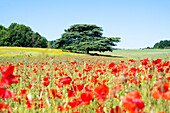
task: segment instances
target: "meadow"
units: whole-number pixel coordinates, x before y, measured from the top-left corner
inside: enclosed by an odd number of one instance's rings
[[[0,78],[0,112],[4,113],[8,112],[13,113],[56,113],[64,112],[69,113],[170,113],[170,62],[170,49],[156,50],[149,49],[147,50],[115,50],[112,52],[98,53],[98,56],[77,53],[63,52],[62,50],[52,49],[29,48],[11,47],[0,47],[0,71],[1,69]]]

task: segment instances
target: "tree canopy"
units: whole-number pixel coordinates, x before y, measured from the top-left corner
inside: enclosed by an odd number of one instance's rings
[[[38,32],[34,33],[31,29],[31,28],[21,24],[22,25],[20,25],[16,23],[12,23],[8,28],[3,27],[5,26],[0,25],[0,46],[10,46],[27,47],[39,47],[46,48],[47,46],[47,40],[46,38],[41,36]]]
[[[170,40],[161,40],[161,41],[156,43],[153,48],[155,48],[160,49],[158,48],[163,49],[170,49]]]
[[[76,51],[86,51],[84,52],[89,53],[89,51],[98,51],[102,52],[107,51],[111,51],[114,49],[111,47],[116,46],[115,42],[120,42],[120,38],[118,37],[105,37],[101,36],[104,34],[102,33],[103,29],[102,28],[95,25],[83,24],[75,24],[77,25],[73,25],[69,28],[64,31],[66,32],[62,34],[61,38],[56,41],[56,48],[67,49],[65,50]]]

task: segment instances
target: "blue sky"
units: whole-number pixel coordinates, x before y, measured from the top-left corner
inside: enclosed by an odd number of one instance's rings
[[[117,44],[117,48],[133,49],[137,49],[146,47],[150,46],[151,47],[157,42],[161,40],[170,40],[170,0],[0,0],[0,24],[7,27],[12,23],[24,24],[31,27],[34,32],[38,32],[49,40],[54,40],[61,37],[61,34],[64,33],[64,29],[68,28],[74,24],[95,24],[103,28],[103,36],[112,37],[117,36],[121,37],[121,42]]]

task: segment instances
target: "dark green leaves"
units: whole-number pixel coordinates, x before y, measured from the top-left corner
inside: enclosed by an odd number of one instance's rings
[[[35,34],[31,29],[31,28],[24,25],[20,25],[16,23],[13,23],[6,29],[4,26],[0,25],[0,46],[11,46],[28,47],[40,47],[44,48],[47,47],[47,40],[44,36],[43,38],[39,33],[36,32]]]

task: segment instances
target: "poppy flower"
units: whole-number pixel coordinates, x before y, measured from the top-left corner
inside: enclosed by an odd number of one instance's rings
[[[94,94],[97,100],[97,101],[102,102],[104,102],[105,99],[109,93],[109,87],[105,85],[101,85],[97,86],[94,90]]]
[[[27,105],[27,108],[31,109],[32,107],[32,102],[28,100],[25,104]]]
[[[153,61],[153,65],[158,64],[162,61],[162,59],[158,59]]]
[[[12,75],[14,70],[14,66],[10,65],[7,67],[5,67],[1,69],[2,74],[8,76],[8,75]]]
[[[78,111],[74,111],[71,113],[81,113]]]
[[[159,86],[157,88],[160,93],[167,92],[169,87],[170,87],[170,83],[166,82],[165,82],[161,84],[156,85]]]
[[[19,82],[16,76],[14,74],[13,76],[14,66],[10,65],[7,67],[5,67],[1,69],[2,74],[1,79],[1,83],[4,85],[10,85],[14,83],[17,84]]]
[[[109,67],[110,70],[111,68],[115,67],[116,64],[112,62],[113,63],[110,63],[108,67]]]
[[[4,107],[4,104],[2,103],[0,103],[0,110],[1,112]]]
[[[47,77],[46,75],[43,79],[43,83],[42,84],[47,87],[50,83],[48,75]]]
[[[65,77],[59,78],[59,83],[62,83],[64,85],[69,85],[72,80],[71,77],[67,76],[63,76]]]
[[[9,109],[9,104],[0,103],[0,112],[5,113],[6,111],[2,109],[8,109],[8,113],[12,113],[12,109],[10,107]]]
[[[90,103],[93,98],[93,94],[89,92],[86,93],[82,93],[80,96],[79,101],[80,99],[80,105],[79,103],[80,106],[85,105],[91,104]]]
[[[51,91],[53,98],[57,97],[61,99],[62,98],[64,97],[59,93],[58,94],[57,89],[51,89]]]
[[[15,96],[15,94],[8,90],[3,88],[0,88],[0,98],[2,98],[7,99],[13,97],[11,96]]]
[[[144,107],[144,102],[140,99],[141,97],[140,93],[138,92],[140,91],[131,91],[133,92],[129,92],[126,96],[125,95],[122,101],[123,106],[127,111],[131,112],[135,112],[136,110],[139,111],[139,110],[142,111]]]
[[[47,87],[50,83],[50,81],[44,81],[42,84]]]
[[[43,108],[44,106],[44,104],[38,104],[39,109],[40,108]]]
[[[21,89],[23,90],[19,90],[21,91],[20,95],[23,97],[25,97],[27,94],[28,90],[26,89]]]
[[[69,97],[74,97],[77,93],[72,87],[71,89],[67,89],[68,93],[68,97],[71,98]]]
[[[83,84],[78,84],[77,87],[78,91],[80,91],[84,88],[84,84],[82,83]]]
[[[77,108],[78,107],[80,103],[79,99],[73,99],[73,100],[67,103],[67,105],[71,106],[72,110]]]
[[[170,83],[166,82],[158,84],[157,85],[157,90],[159,91],[155,91],[152,93],[152,97],[157,100],[157,99],[162,98],[166,100],[170,100],[170,90],[169,92]]]

